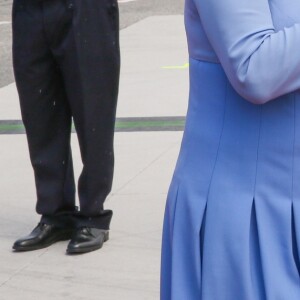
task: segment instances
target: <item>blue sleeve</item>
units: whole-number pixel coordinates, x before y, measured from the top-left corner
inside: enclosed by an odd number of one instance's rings
[[[194,0],[205,32],[224,69],[229,80],[237,92],[246,99],[255,104],[262,104],[290,92],[300,89],[300,24],[295,24],[292,26],[276,32],[274,28],[268,0]]]

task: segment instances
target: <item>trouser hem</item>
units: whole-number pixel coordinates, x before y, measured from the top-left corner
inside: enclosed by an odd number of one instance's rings
[[[73,211],[75,212],[62,213],[55,215],[42,215],[41,222],[48,224],[53,224],[59,227],[70,228],[90,227],[95,228],[106,230],[110,230],[110,225],[113,213],[112,210],[103,210],[99,215],[93,216],[86,216],[81,214],[81,212]]]

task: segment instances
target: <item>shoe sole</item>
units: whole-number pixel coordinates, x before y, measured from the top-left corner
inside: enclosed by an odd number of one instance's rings
[[[15,252],[21,252],[32,251],[46,248],[60,241],[66,241],[71,239],[72,237],[73,231],[71,232],[63,233],[56,238],[52,240],[47,243],[40,245],[36,246],[24,247],[17,247],[13,246],[12,248],[14,251]]]
[[[72,254],[82,254],[90,252],[101,249],[104,243],[108,241],[109,239],[109,232],[107,232],[104,237],[103,243],[102,243],[99,245],[91,247],[87,247],[75,249],[68,249],[67,248],[66,253],[71,255]]]

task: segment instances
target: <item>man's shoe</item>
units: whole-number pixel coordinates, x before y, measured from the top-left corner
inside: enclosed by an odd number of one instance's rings
[[[71,239],[74,229],[66,228],[62,228],[52,224],[39,223],[37,226],[28,236],[21,238],[14,243],[13,248],[16,251],[27,251],[36,250],[40,249],[45,248],[57,242]]]
[[[107,230],[100,229],[88,227],[82,227],[78,229],[77,229],[69,244],[67,248],[67,253],[70,254],[76,254],[90,252],[99,249],[103,246],[103,243],[107,241],[109,238],[109,231]]]

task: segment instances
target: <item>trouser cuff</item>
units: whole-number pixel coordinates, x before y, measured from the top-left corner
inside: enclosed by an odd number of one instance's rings
[[[73,220],[75,228],[86,227],[84,226],[89,227],[101,229],[105,230],[109,230],[113,212],[112,210],[103,210],[99,215],[91,216],[87,216],[83,215],[79,212],[73,215]]]
[[[113,213],[112,210],[104,210],[98,215],[89,217],[82,215],[79,211],[70,212],[66,212],[53,215],[43,215],[40,222],[48,224],[53,224],[59,227],[70,228],[90,227],[95,228],[106,230],[110,230],[110,225]]]

